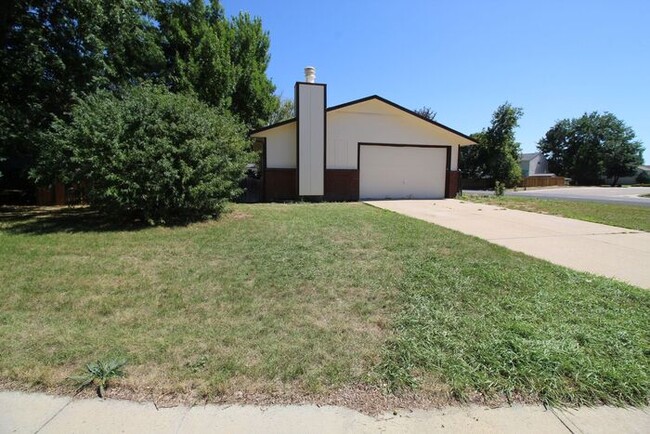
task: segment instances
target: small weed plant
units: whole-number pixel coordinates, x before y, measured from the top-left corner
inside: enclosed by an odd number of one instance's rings
[[[505,184],[499,181],[497,181],[496,180],[494,189],[496,197],[497,196],[503,196],[505,191]]]
[[[98,361],[92,363],[86,364],[84,374],[77,376],[69,377],[78,384],[78,391],[93,384],[97,389],[97,393],[99,397],[104,398],[105,390],[108,386],[108,381],[113,378],[125,377],[125,373],[123,369],[126,364],[126,359],[110,359],[105,361],[98,360]]]

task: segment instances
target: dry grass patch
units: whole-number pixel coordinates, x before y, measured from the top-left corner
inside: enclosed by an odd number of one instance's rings
[[[380,250],[383,234],[366,221],[362,231],[357,223],[373,212],[360,204],[346,206],[347,214],[337,205],[275,205],[239,206],[219,221],[174,228],[132,228],[116,230],[86,209],[30,209],[3,214],[0,253],[3,306],[0,311],[0,375],[6,380],[46,387],[57,386],[73,365],[103,357],[128,356],[130,377],[116,382],[136,391],[146,385],[161,394],[194,394],[214,397],[238,391],[260,393],[279,384],[295,393],[326,393],[347,384],[362,384],[381,356],[382,344],[388,336],[395,291],[394,268]]]

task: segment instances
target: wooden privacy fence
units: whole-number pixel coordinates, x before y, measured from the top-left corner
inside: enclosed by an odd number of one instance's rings
[[[529,187],[540,187],[559,186],[563,186],[567,185],[564,177],[554,176],[532,176],[524,178],[520,184],[520,187],[528,188]]]
[[[64,205],[78,205],[86,202],[85,197],[85,189],[83,185],[77,185],[67,186],[60,182],[56,182],[46,187],[38,187],[36,193],[36,203],[41,206]]]

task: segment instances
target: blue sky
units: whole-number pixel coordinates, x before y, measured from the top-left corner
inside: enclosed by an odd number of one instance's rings
[[[270,33],[272,58],[268,73],[277,87],[277,93],[291,99],[295,81],[302,80],[304,66],[311,65],[317,68],[317,82],[328,83],[328,106],[374,94],[378,94],[410,109],[428,106],[438,113],[436,120],[467,134],[486,128],[496,107],[506,101],[525,110],[516,136],[525,152],[534,151],[537,142],[557,120],[579,116],[590,111],[612,112],[634,129],[646,148],[644,160],[650,164],[650,0],[582,1],[578,0],[550,1],[435,1],[362,1],[222,0],[227,16],[245,11],[262,18],[264,28]]]

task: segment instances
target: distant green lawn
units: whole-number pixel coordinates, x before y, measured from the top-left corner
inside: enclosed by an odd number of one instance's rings
[[[128,377],[117,381],[118,387],[136,393],[190,394],[208,399],[241,391],[251,393],[335,394],[341,387],[375,387],[390,393],[413,389],[419,394],[454,401],[479,394],[574,404],[581,403],[648,404],[650,392],[650,292],[611,280],[575,272],[430,224],[357,203],[347,204],[237,205],[222,220],[174,228],[118,228],[105,224],[88,210],[18,211],[0,213],[0,383],[14,387],[71,387],[65,380],[87,362],[113,355],[128,357]]]
[[[650,207],[627,205],[608,204],[595,202],[542,199],[525,197],[503,196],[499,197],[493,196],[465,195],[460,199],[469,201],[496,205],[512,209],[549,214],[625,228],[650,232]]]

